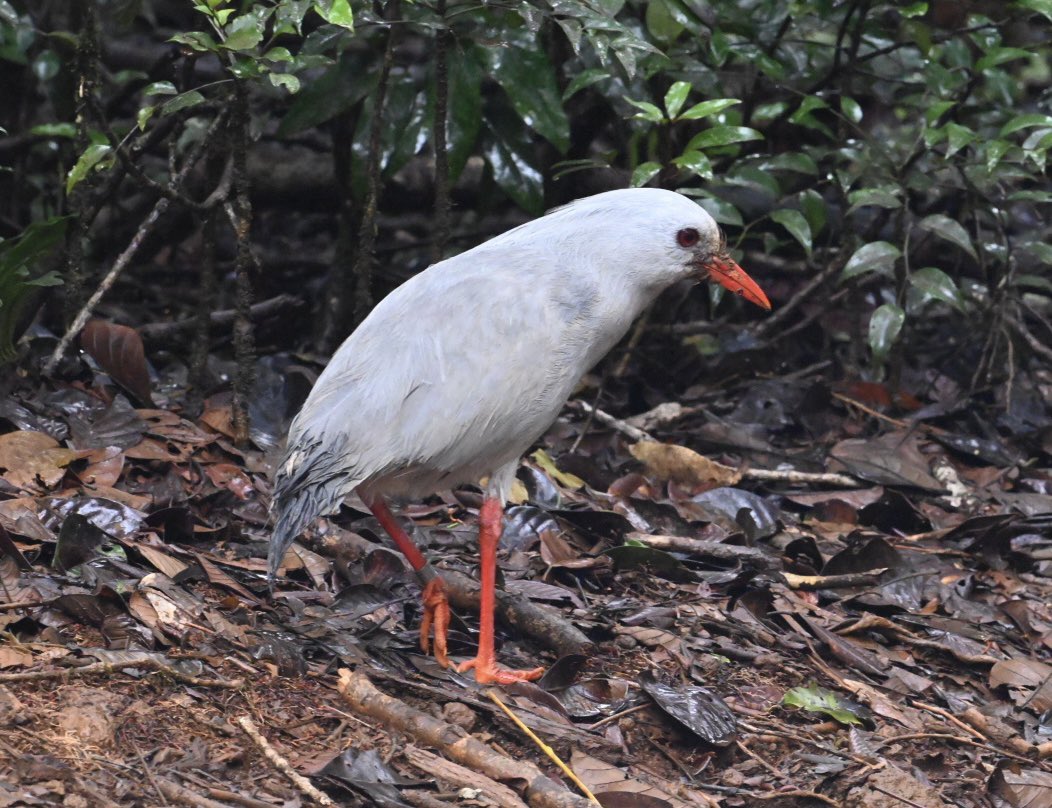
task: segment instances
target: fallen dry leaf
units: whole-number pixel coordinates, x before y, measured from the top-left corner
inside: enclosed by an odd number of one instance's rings
[[[711,460],[686,447],[652,441],[643,441],[630,446],[630,452],[634,457],[644,463],[649,474],[659,479],[672,481],[682,485],[694,487],[717,485],[722,486],[733,486],[741,480],[741,472]]]
[[[12,485],[20,489],[43,491],[53,487],[63,478],[68,463],[82,455],[78,451],[61,447],[55,439],[44,433],[31,431],[17,431],[0,436],[0,475]]]

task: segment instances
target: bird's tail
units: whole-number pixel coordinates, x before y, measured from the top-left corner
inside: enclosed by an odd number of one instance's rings
[[[279,567],[293,541],[313,520],[319,516],[336,511],[346,492],[345,487],[332,480],[291,489],[282,485],[280,478],[276,483],[272,511],[277,517],[268,552],[268,585],[273,588]]]

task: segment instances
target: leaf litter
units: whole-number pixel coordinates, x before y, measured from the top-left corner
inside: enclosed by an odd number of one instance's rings
[[[508,509],[501,562],[506,615],[500,657],[511,665],[546,664],[542,682],[505,688],[517,715],[567,762],[606,806],[875,804],[890,791],[904,804],[934,805],[1045,804],[1052,762],[1052,475],[1030,411],[1002,424],[1001,438],[969,434],[973,419],[916,398],[902,412],[931,428],[904,430],[846,392],[819,397],[799,382],[729,380],[692,391],[679,407],[639,420],[661,440],[651,444],[569,408],[520,471],[524,503]],[[0,777],[36,800],[59,800],[66,783],[86,782],[118,804],[156,801],[159,767],[190,772],[217,791],[270,802],[295,799],[295,789],[236,726],[250,713],[279,756],[334,798],[398,806],[463,785],[474,770],[483,786],[460,794],[467,804],[512,804],[530,793],[484,771],[490,753],[549,771],[546,761],[465,676],[441,668],[418,650],[419,584],[370,516],[351,499],[340,514],[317,523],[294,548],[273,599],[265,586],[271,436],[248,448],[230,443],[229,405],[220,395],[192,419],[174,397],[152,396],[130,335],[96,327],[97,376],[86,386],[5,387],[0,446],[0,743],[8,753]],[[440,712],[484,741],[482,758],[466,758],[420,739],[410,747],[382,719],[351,710],[337,688],[336,671],[345,667],[372,680],[395,710]],[[410,507],[417,539],[453,580],[475,575],[478,493],[469,487]],[[848,475],[858,487],[840,488],[748,476],[753,467]],[[474,653],[475,611],[456,602],[449,651],[460,659]],[[120,387],[142,402],[161,401],[160,408],[134,408]]]

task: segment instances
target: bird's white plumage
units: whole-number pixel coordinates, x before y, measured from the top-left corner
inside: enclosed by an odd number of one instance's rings
[[[697,258],[720,248],[717,224],[694,202],[676,193],[648,188],[607,192],[580,200],[427,269],[388,294],[335,353],[290,429],[287,452],[276,479],[276,508],[279,518],[272,553],[272,568],[305,522],[338,506],[340,500],[360,485],[362,493],[413,497],[490,474],[490,492],[506,499],[519,456],[551,425],[578,380],[624,335],[634,318],[668,285],[697,273]],[[699,231],[700,242],[692,248],[680,247],[676,234],[687,227]]]

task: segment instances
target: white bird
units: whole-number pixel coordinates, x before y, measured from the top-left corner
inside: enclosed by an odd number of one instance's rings
[[[619,341],[634,320],[664,289],[683,279],[712,280],[769,310],[770,304],[762,291],[729,256],[718,225],[698,204],[677,193],[652,188],[610,191],[581,199],[418,273],[384,298],[334,354],[290,428],[285,455],[276,473],[273,507],[277,519],[268,557],[272,582],[293,539],[316,517],[337,511],[343,498],[356,491],[426,583],[420,641],[426,651],[434,627],[436,660],[447,666],[446,636],[449,614],[443,583],[391,514],[385,500],[415,498],[488,476],[479,521],[481,587],[479,654],[459,669],[474,668],[477,681],[506,683],[539,677],[543,670],[515,671],[497,667],[493,645],[495,566],[504,509],[521,455],[549,428],[582,375]]]

